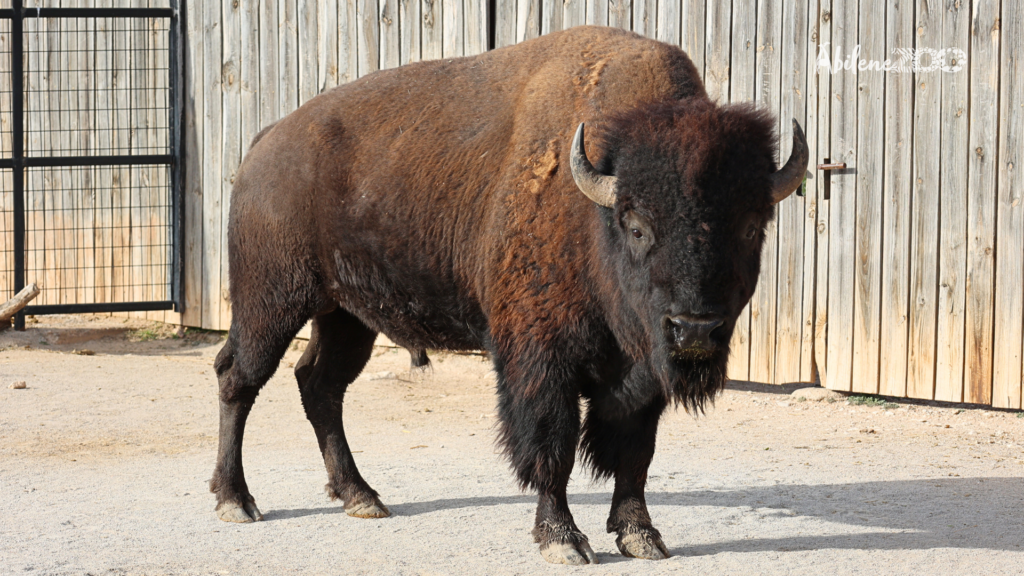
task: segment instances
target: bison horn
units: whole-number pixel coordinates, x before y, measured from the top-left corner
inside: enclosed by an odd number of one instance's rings
[[[610,208],[614,206],[617,181],[616,176],[603,175],[596,170],[587,157],[584,142],[584,123],[580,123],[573,140],[570,158],[570,166],[573,179],[581,191],[594,202],[602,206]]]
[[[798,189],[803,182],[808,163],[809,155],[806,140],[803,132],[797,121],[793,118],[793,144],[790,158],[783,167],[770,176],[771,184],[771,191],[773,204],[777,204]]]

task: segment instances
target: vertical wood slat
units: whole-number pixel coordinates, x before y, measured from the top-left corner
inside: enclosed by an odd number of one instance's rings
[[[715,33],[732,39],[724,44],[729,47],[729,53],[709,55],[708,64],[724,61],[726,67],[720,72],[726,80],[720,87],[729,91],[720,94],[720,101],[739,102],[753,101],[757,94],[756,78],[757,74],[755,47],[757,25],[756,14],[756,0],[732,0],[730,16],[724,22],[718,21],[719,14],[715,14],[715,30],[709,30],[708,39],[710,52]],[[754,321],[753,312],[757,292],[741,313],[736,324],[731,344],[731,353],[728,371],[729,378],[745,380],[752,379],[751,360],[751,327]],[[772,221],[765,233],[772,234],[775,225]],[[730,27],[722,31],[717,28],[727,21]],[[708,69],[707,76],[714,75],[714,69]]]
[[[563,29],[562,20],[563,12],[561,8],[562,0],[541,0],[541,36],[549,33]]]
[[[422,26],[421,30],[422,38],[422,56],[424,60],[438,59],[442,57],[442,47],[443,43],[442,36],[443,32],[442,11],[442,0],[423,0],[422,9]]]
[[[799,196],[795,193],[776,207],[776,219],[778,223],[778,267],[775,293],[776,303],[776,318],[775,369],[772,382],[782,383],[811,380],[809,354],[806,358],[807,369],[804,369],[804,338],[813,323],[804,289],[813,285],[813,279],[805,276],[806,217],[808,208],[813,205],[813,196]],[[780,62],[780,88],[778,110],[780,145],[780,162],[784,162],[789,158],[792,148],[792,120],[797,119],[807,134],[806,105],[807,53],[808,39],[806,27],[806,0],[787,0],[780,8],[778,14],[781,20],[781,34],[778,45],[778,58]],[[809,338],[806,347],[808,354],[812,345]],[[813,252],[813,236],[810,235],[811,247]]]
[[[799,94],[794,99],[794,116],[799,119],[801,115],[799,108],[803,106],[804,130],[808,140],[809,164],[804,185],[803,222],[803,244],[801,258],[801,356],[798,381],[812,382],[816,380],[814,352],[815,338],[816,243],[817,237],[816,228],[819,206],[816,190],[819,175],[815,168],[816,160],[822,157],[819,150],[817,117],[818,111],[816,61],[819,36],[816,24],[817,20],[816,3],[813,9],[808,5],[808,0],[801,0],[785,18],[790,19],[798,26],[802,26],[802,35],[798,30],[787,45],[796,50],[803,46],[803,58],[794,68],[799,75],[795,77],[792,90]]]
[[[464,0],[465,13],[464,30],[464,54],[468,56],[483,53],[488,49],[489,35],[489,18],[490,2],[483,2],[476,0]]]
[[[204,100],[203,154],[204,160],[203,187],[203,212],[204,224],[203,233],[205,252],[203,263],[204,292],[203,305],[203,326],[210,329],[221,329],[221,259],[226,257],[226,248],[221,242],[221,135],[222,131],[221,72],[220,66],[222,53],[221,34],[221,3],[211,1],[204,4],[203,24],[204,28],[204,59],[203,68],[205,90],[202,95]]]
[[[317,13],[316,17],[317,27],[316,35],[317,41],[317,87],[316,92],[320,93],[340,83],[339,72],[341,66],[339,62],[339,11],[338,0],[320,0],[316,5]],[[264,122],[261,117],[261,123],[260,127],[269,125],[270,120]]]
[[[608,18],[609,0],[586,0],[586,23],[591,25],[608,26]]]
[[[895,396],[906,395],[908,326],[910,215],[913,168],[912,161],[914,76],[909,73],[886,73],[885,78],[885,115],[882,231],[883,245],[881,260],[881,294],[879,377],[879,394]],[[914,37],[913,0],[892,0],[886,4],[886,55],[899,58],[899,51],[913,46]]]
[[[1024,256],[1024,182],[1019,175],[1022,166],[1024,145],[1024,109],[1020,97],[1024,92],[1024,37],[1018,32],[1024,28],[1024,6],[1011,0],[1002,0],[1000,28],[1008,32],[1000,38],[1000,74],[998,175],[996,248],[995,328],[993,390],[992,405],[1001,408],[1020,408],[1024,335],[1022,320],[1024,316]]]
[[[420,8],[421,4],[419,0],[400,0],[400,13],[401,39],[400,43],[401,63],[406,64],[420,61],[422,57],[421,46],[421,21]],[[339,83],[345,82],[341,78]]]
[[[204,28],[203,13],[186,12],[186,26],[184,30],[184,83],[182,96],[184,100],[184,138],[183,147],[186,172],[183,183],[184,217],[182,237],[183,246],[184,306],[181,319],[183,326],[203,327],[204,258],[207,253],[204,238],[204,194],[203,179],[205,158],[199,144],[203,142],[204,118],[204,62],[203,46]],[[269,35],[277,36],[276,15],[276,4],[265,3],[260,6],[266,14],[265,6],[272,6],[274,26],[267,27],[266,22],[261,23],[261,32],[269,29]],[[276,62],[276,54],[266,56],[266,60]],[[273,112],[276,116],[276,98]],[[276,95],[276,88],[269,93]],[[261,91],[261,98],[267,98]]]
[[[654,12],[657,14],[656,21],[655,38],[661,41],[675,45],[680,45],[681,41],[680,27],[682,18],[680,12],[682,7],[680,0],[672,1],[659,0],[655,4]]]
[[[853,321],[855,269],[854,253],[855,237],[856,174],[836,170],[831,177],[830,224],[828,290],[829,294],[827,328],[828,332],[826,386],[831,389],[849,391],[852,385],[853,361]],[[857,75],[850,72],[833,74],[831,97],[831,149],[833,161],[844,162],[850,167],[858,167],[857,148]],[[831,17],[832,46],[837,50],[851,50],[858,40],[857,29],[858,23],[857,4],[845,3],[837,6]]]
[[[442,20],[443,24],[442,39],[442,57],[449,58],[463,56],[465,52],[464,39],[464,13],[463,0],[442,0]]]
[[[658,0],[632,0],[633,9],[632,30],[637,33],[650,38],[656,38]]]
[[[228,243],[227,238],[231,188],[241,159],[241,95],[240,91],[241,77],[241,20],[239,4],[227,0],[222,3],[222,46],[221,77],[222,113],[221,145],[222,155],[220,189],[221,224],[220,228],[222,253],[221,264],[221,293],[220,326],[224,329],[230,326],[231,310],[229,278]],[[299,87],[301,92],[303,88],[301,62],[300,65]]]
[[[586,24],[586,0],[563,0],[561,4],[563,13],[562,18],[562,29],[564,30],[573,27]]]
[[[987,404],[992,402],[992,375],[994,312],[994,281],[996,184],[999,113],[998,105],[999,85],[999,48],[1000,42],[998,2],[980,2],[975,7],[970,24],[969,88],[970,102],[968,160],[967,269],[966,276],[964,394],[964,402]]]
[[[541,0],[517,0],[515,36],[513,42],[520,42],[540,36],[540,26],[541,28],[540,16]],[[495,47],[503,45],[499,44]]]
[[[379,24],[377,16],[378,0],[356,0],[356,15],[358,47],[358,71],[357,76],[362,77],[380,68],[379,47]],[[437,3],[441,0],[433,0]]]
[[[633,0],[608,0],[608,25],[629,30],[632,29],[632,4]]]
[[[935,372],[935,351],[938,269],[939,182],[940,104],[941,86],[939,77],[934,74],[915,73],[914,134],[913,164],[914,168],[911,249],[910,314],[908,354],[907,396],[917,398],[931,398],[934,392]],[[919,0],[916,14],[916,48],[932,48],[941,42],[943,4],[935,0]]]
[[[358,78],[358,68],[359,56],[356,6],[357,0],[338,0],[338,26],[337,31],[338,35],[338,77],[339,83],[349,82]],[[418,22],[414,25],[419,26]]]
[[[520,37],[516,28],[526,22],[520,22],[525,17],[524,12],[528,12],[532,3],[525,0],[496,0],[495,8],[496,12],[495,19],[495,48],[516,44]]]
[[[377,13],[377,18],[379,33],[379,65],[381,69],[393,68],[401,65],[400,48],[400,26],[398,0],[378,0]],[[316,58],[315,52],[310,58]]]
[[[728,101],[730,94],[729,81],[731,74],[730,66],[731,44],[732,7],[730,1],[708,3],[706,7],[707,13],[706,17],[704,80],[706,91],[711,99],[720,102]]]
[[[940,109],[941,139],[939,151],[940,181],[939,275],[938,280],[936,365],[934,400],[960,402],[963,398],[963,385],[965,326],[967,239],[967,206],[968,84],[969,74],[937,71],[931,75],[937,75],[942,84]],[[938,49],[955,48],[962,51],[964,61],[969,43],[969,5],[947,2],[943,8],[941,38]],[[960,59],[957,53],[947,54],[943,61],[947,64]]]
[[[852,319],[853,337],[852,377],[851,391],[873,394],[879,392],[878,373],[880,347],[881,273],[879,268],[881,256],[881,228],[883,205],[885,91],[884,86],[884,72],[871,71],[855,74],[850,70],[843,73],[854,77],[857,84],[856,91],[844,93],[844,98],[856,98],[856,144],[857,148],[855,220],[853,255],[854,274]],[[859,12],[858,35],[862,58],[880,62],[886,60],[885,27],[876,24],[877,16],[885,11],[885,3],[881,0],[861,0]]]
[[[765,240],[761,256],[761,272],[757,287],[750,303],[750,357],[749,380],[771,383],[775,382],[776,347],[778,343],[776,317],[778,266],[779,232],[780,219],[776,216],[765,229]],[[781,65],[780,56],[782,24],[781,3],[765,0],[757,0],[756,12],[755,33],[746,38],[739,36],[742,58],[748,58],[745,51],[749,50],[754,62],[754,97],[756,102],[770,111],[778,124],[779,118],[781,79]],[[776,210],[786,210],[799,199],[789,198],[786,206],[776,206]],[[743,19],[733,19],[735,25]]]
[[[707,23],[706,18],[706,7],[708,3],[703,0],[680,0],[680,46],[688,55],[695,65],[698,71],[703,75],[705,68],[705,35]]]

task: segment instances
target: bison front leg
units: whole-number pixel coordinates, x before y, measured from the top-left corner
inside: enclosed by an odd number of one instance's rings
[[[599,476],[614,476],[615,486],[610,514],[607,523],[607,531],[617,533],[616,543],[622,555],[645,559],[664,559],[670,556],[659,533],[653,526],[647,507],[644,492],[648,468],[653,458],[658,420],[666,405],[663,399],[654,400],[642,409],[629,413],[613,398],[592,399],[584,426],[582,448],[587,458]]]
[[[586,537],[575,524],[567,502],[567,485],[573,468],[580,427],[579,398],[575,385],[562,381],[538,381],[532,386],[526,381],[508,377],[509,373],[522,374],[520,370],[504,370],[501,361],[495,360],[499,378],[499,416],[501,420],[501,440],[522,487],[535,488],[539,494],[535,523],[532,534],[544,559],[550,563],[579,565],[598,562]]]

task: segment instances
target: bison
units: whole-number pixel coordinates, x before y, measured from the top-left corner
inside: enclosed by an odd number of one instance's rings
[[[220,400],[219,453],[211,484],[221,520],[248,523],[262,518],[244,479],[241,452],[246,417],[296,332],[312,318],[312,339],[295,369],[303,406],[316,434],[329,479],[326,491],[353,517],[382,518],[390,512],[357,469],[343,430],[343,396],[368,360],[378,332],[410,350],[487,350],[497,376],[499,441],[521,486],[540,494],[532,534],[547,562],[575,564],[595,563],[597,558],[570,513],[566,490],[577,452],[596,477],[615,479],[607,528],[625,556],[660,560],[669,554],[646,509],[644,490],[660,415],[671,404],[698,412],[723,388],[730,338],[738,316],[755,289],[765,228],[777,204],[801,185],[808,159],[804,136],[794,120],[793,153],[779,169],[773,117],[751,104],[720,106],[709,99],[694,64],[679,48],[616,29],[583,26],[471,57],[422,62],[375,73],[321,94],[261,133],[237,173],[231,197],[228,244],[233,316],[228,339],[215,360]]]

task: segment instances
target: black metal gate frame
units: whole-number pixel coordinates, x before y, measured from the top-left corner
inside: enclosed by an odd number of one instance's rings
[[[24,169],[35,167],[170,165],[172,231],[171,300],[142,302],[89,303],[27,306],[15,317],[15,329],[24,329],[24,315],[170,310],[181,311],[183,285],[181,256],[183,207],[182,186],[184,179],[183,149],[182,65],[183,61],[181,34],[182,26],[180,0],[170,0],[170,8],[25,8],[23,0],[12,0],[12,9],[0,9],[0,19],[11,19],[12,153],[11,158],[0,158],[0,169],[13,169],[14,263],[14,293],[25,287],[25,202]],[[156,155],[134,155],[24,157],[24,68],[23,23],[26,18],[118,18],[169,18],[169,110],[170,154]]]

